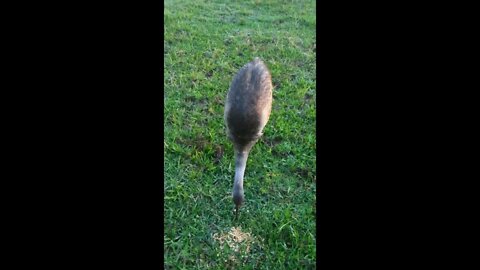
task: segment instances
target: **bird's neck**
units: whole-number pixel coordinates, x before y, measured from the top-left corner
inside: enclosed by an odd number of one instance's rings
[[[238,188],[243,189],[243,180],[246,167],[246,163],[248,158],[248,152],[240,152],[240,151],[235,153],[235,170],[234,187]]]

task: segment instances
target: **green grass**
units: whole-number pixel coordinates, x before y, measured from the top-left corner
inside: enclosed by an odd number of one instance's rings
[[[316,225],[315,221],[316,161],[315,115],[316,103],[315,1],[166,1],[164,12],[164,98],[165,104],[164,177],[164,251],[165,269],[314,269],[316,265]],[[231,196],[234,172],[233,146],[226,136],[223,115],[225,98],[232,78],[239,69],[256,56],[260,57],[270,69],[274,88],[272,113],[263,136],[251,151],[245,174],[245,204],[241,209],[239,220],[234,220],[234,205]],[[239,251],[234,250],[220,240],[218,236],[229,237],[228,232],[235,227],[250,235],[250,239],[238,243]]]

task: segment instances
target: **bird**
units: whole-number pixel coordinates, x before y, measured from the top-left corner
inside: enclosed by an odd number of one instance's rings
[[[235,207],[235,213],[237,218],[240,206],[245,202],[243,183],[248,156],[252,148],[263,134],[264,129],[270,117],[272,104],[272,89],[273,89],[270,72],[264,62],[259,58],[255,56],[254,60],[242,67],[234,77],[231,83],[227,94],[224,111],[224,120],[226,124],[226,130],[227,136],[233,144],[235,163],[235,171],[232,196]]]

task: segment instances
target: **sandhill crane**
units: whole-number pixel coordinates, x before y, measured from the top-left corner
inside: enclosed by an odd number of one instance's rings
[[[272,102],[272,86],[270,73],[266,66],[259,58],[255,58],[253,61],[245,65],[234,77],[229,90],[225,104],[224,119],[226,123],[228,138],[233,142],[235,157],[235,172],[233,188],[233,198],[236,208],[236,216],[238,216],[238,210],[244,201],[244,197],[243,180],[248,156],[250,151],[257,141],[263,134],[263,130],[268,121],[270,115]]]

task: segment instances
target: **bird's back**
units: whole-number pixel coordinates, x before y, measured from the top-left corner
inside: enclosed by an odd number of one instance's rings
[[[236,75],[233,80],[228,93],[225,108],[225,119],[227,126],[228,136],[234,141],[250,141],[258,139],[262,134],[263,129],[267,122],[270,114],[272,101],[272,86],[270,73],[264,63],[256,57],[255,60],[244,66]]]

